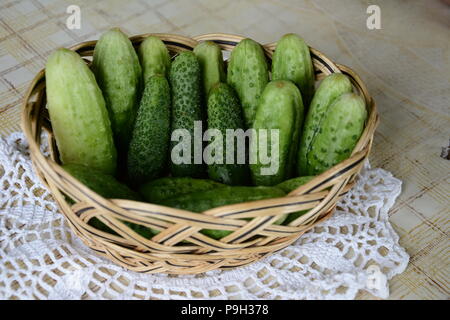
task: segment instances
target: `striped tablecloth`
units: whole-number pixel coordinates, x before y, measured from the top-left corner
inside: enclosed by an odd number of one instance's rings
[[[20,130],[20,103],[30,80],[44,65],[49,54],[58,47],[66,47],[86,40],[97,39],[101,33],[116,25],[130,35],[152,32],[174,33],[192,36],[204,33],[219,32],[241,34],[263,43],[275,41],[282,35],[289,32],[298,33],[312,46],[324,52],[338,62],[350,66],[363,78],[376,102],[381,116],[381,123],[376,134],[371,159],[372,166],[385,168],[403,181],[403,191],[391,213],[391,222],[400,236],[400,243],[411,256],[410,264],[405,272],[391,280],[391,299],[448,299],[450,271],[449,256],[449,183],[450,161],[440,158],[442,147],[448,147],[450,132],[450,7],[438,0],[383,1],[283,0],[259,1],[187,0],[129,0],[125,1],[113,0],[87,1],[77,0],[5,0],[0,2],[0,134],[4,135]],[[66,9],[71,5],[78,5],[81,10],[81,28],[70,30],[66,24],[69,15]],[[376,4],[380,10],[380,29],[368,29],[367,20],[374,22],[373,11],[367,12],[369,4]],[[362,293],[357,298],[372,299],[368,293]]]

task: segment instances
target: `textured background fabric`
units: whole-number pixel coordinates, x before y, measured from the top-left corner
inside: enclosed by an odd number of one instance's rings
[[[450,133],[450,7],[437,0],[384,1],[324,0],[243,1],[179,0],[129,0],[125,1],[113,0],[87,1],[71,0],[0,1],[0,134],[4,135],[20,130],[20,104],[28,84],[35,74],[44,67],[46,59],[54,49],[98,38],[101,33],[113,26],[117,26],[130,35],[151,32],[175,33],[190,36],[214,32],[234,33],[251,37],[262,43],[273,42],[288,31],[298,33],[312,46],[322,51],[334,60],[353,68],[366,83],[378,106],[381,122],[375,138],[371,159],[372,166],[386,169],[403,181],[403,190],[391,212],[391,222],[400,236],[400,243],[411,256],[407,271],[391,280],[390,299],[448,299],[450,271],[449,256],[449,183],[450,161],[440,158],[441,148],[448,146]],[[70,30],[66,27],[67,7],[73,3],[81,7],[81,30]],[[375,3],[381,8],[381,30],[370,30],[366,27],[367,7]],[[367,299],[374,298],[364,292],[358,298]]]

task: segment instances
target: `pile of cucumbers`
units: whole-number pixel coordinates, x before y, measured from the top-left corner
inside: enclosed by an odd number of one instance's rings
[[[225,64],[220,46],[210,41],[201,42],[191,51],[183,51],[171,57],[166,45],[157,37],[149,36],[136,48],[121,30],[114,28],[103,34],[95,46],[92,63],[86,63],[76,52],[61,48],[52,53],[45,67],[47,105],[63,168],[81,182],[103,197],[144,201],[200,213],[211,208],[229,204],[281,197],[350,156],[363,130],[367,115],[364,100],[353,92],[352,85],[347,76],[335,73],[324,78],[316,90],[314,70],[309,49],[303,39],[294,34],[286,34],[278,42],[270,64],[260,44],[248,38],[238,43]],[[278,165],[272,174],[262,174],[265,164],[260,158],[261,151],[256,139],[249,139],[244,153],[234,152],[223,157],[241,158],[246,161],[205,163],[202,158],[208,147],[203,141],[199,143],[195,136],[202,138],[205,129],[212,129],[223,134],[224,144],[227,130],[277,129]],[[144,238],[150,238],[159,231],[124,222]],[[201,230],[206,235],[218,240],[232,231],[220,230]],[[288,224],[305,212],[297,212],[278,218],[276,224]],[[106,232],[115,232],[96,219],[90,219],[92,225]],[[192,139],[182,139],[176,136],[177,128],[189,133]],[[174,154],[191,161],[174,161]],[[195,126],[200,123],[200,130]]]

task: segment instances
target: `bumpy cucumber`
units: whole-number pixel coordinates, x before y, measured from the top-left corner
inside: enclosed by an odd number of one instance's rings
[[[323,121],[332,103],[342,94],[351,92],[352,86],[350,81],[347,76],[339,73],[333,73],[325,78],[321,83],[314,96],[306,117],[304,126],[298,155],[297,172],[300,175],[306,175],[308,166],[307,161],[307,155],[311,149],[311,144],[314,138],[319,132]]]
[[[250,147],[250,166],[252,178],[254,184],[271,186],[279,183],[290,177],[292,173],[299,137],[299,131],[303,121],[303,107],[301,95],[298,89],[292,82],[284,80],[277,80],[269,83],[266,87],[260,100],[253,126],[256,136],[251,140]],[[261,159],[266,154],[274,161],[278,160],[277,168],[274,164],[274,172],[262,172],[270,165],[264,164]],[[276,151],[271,149],[272,144],[276,145],[271,138],[272,134],[272,130],[278,130],[278,157]],[[263,132],[261,129],[267,130],[267,140],[260,141],[260,137]],[[267,152],[261,147],[260,143],[267,141]]]
[[[297,177],[286,180],[281,183],[277,184],[276,187],[277,187],[288,193],[296,189],[302,185],[312,180],[315,176],[303,176],[301,177]]]
[[[140,195],[133,191],[125,185],[120,183],[112,176],[90,168],[80,165],[68,164],[61,167],[74,177],[93,191],[106,198],[113,199],[123,199],[140,201],[141,199]],[[125,221],[121,221],[146,239],[154,235],[157,232],[143,226]],[[113,234],[117,233],[102,222],[96,218],[92,218],[89,222],[90,225],[98,229]],[[70,198],[69,202],[74,202]]]
[[[161,204],[164,200],[195,192],[201,192],[217,188],[223,187],[226,185],[207,179],[198,179],[187,177],[165,177],[151,181],[140,186],[139,191],[146,201],[157,204]]]
[[[190,149],[191,157],[190,164],[176,164],[171,161],[171,171],[174,176],[187,176],[196,177],[202,175],[204,168],[202,164],[195,164],[194,159],[194,139],[194,121],[202,121],[201,90],[201,75],[199,62],[194,53],[189,51],[184,51],[176,57],[171,66],[170,71],[170,81],[172,93],[172,130],[181,129],[185,129],[189,132],[191,139],[187,141],[172,142],[172,150],[175,145],[187,147],[182,150]]]
[[[139,62],[138,57],[132,44],[128,37],[117,28],[114,28],[103,34],[95,46],[92,65],[98,84],[102,91],[111,122],[116,146],[118,150],[120,160],[126,153],[131,136],[132,128],[136,113],[141,87],[141,68]]]
[[[363,130],[367,114],[364,101],[361,97],[353,93],[346,93],[337,98],[334,103],[330,106],[318,132],[311,142],[310,150],[307,155],[307,174],[312,175],[317,175],[349,157],[355,146]]]
[[[116,154],[110,122],[102,93],[96,82],[94,75],[78,54],[68,49],[57,49],[49,58],[46,65],[46,87],[48,107],[53,129],[58,147],[61,161],[65,163],[74,163],[94,168],[106,173],[114,174],[116,170]]]
[[[231,185],[244,185],[249,183],[249,171],[247,163],[237,164],[238,156],[237,141],[233,142],[233,138],[227,139],[226,129],[234,130],[244,128],[244,123],[241,106],[237,97],[233,89],[225,83],[217,83],[210,91],[207,107],[208,121],[208,129],[218,129],[222,135],[222,145],[218,144],[214,150],[216,154],[222,154],[222,164],[215,163],[208,165],[208,174],[210,178],[216,181]],[[226,155],[227,144],[233,143],[232,155]],[[232,156],[234,160],[234,164],[227,164],[227,158]]]
[[[160,74],[168,77],[171,61],[169,53],[167,48],[163,42],[158,37],[154,36],[149,36],[141,43],[138,50],[139,58],[143,70],[143,74],[144,84],[153,74]]]
[[[286,34],[278,41],[272,60],[272,80],[277,80],[281,79],[285,80],[289,80],[295,83],[300,89],[306,110],[308,107],[314,92],[314,70],[309,49],[307,45],[302,38],[295,34]]]
[[[227,186],[225,187],[186,194],[178,197],[167,199],[162,203],[167,206],[191,211],[200,213],[206,210],[217,207],[236,203],[280,197],[284,196],[285,194],[281,189],[273,187],[256,187],[234,186]],[[215,239],[219,239],[231,233],[231,231],[223,230],[215,230],[205,229],[200,232]],[[285,215],[281,218],[276,222],[281,225],[285,219]]]
[[[146,83],[142,99],[141,100],[128,152],[128,173],[130,181],[134,184],[138,184],[156,177],[162,173],[167,162],[170,140],[170,88],[166,78],[162,75],[157,74],[150,77]]]
[[[205,41],[200,43],[195,47],[193,51],[199,60],[200,66],[202,72],[203,84],[203,95],[206,102],[209,92],[213,85],[217,84],[219,82],[226,82],[226,77],[222,52],[219,46],[215,43],[211,41]]]
[[[263,49],[258,43],[250,39],[243,39],[232,51],[228,66],[227,75],[227,81],[236,91],[241,102],[247,127],[252,127],[259,99],[265,87],[269,80],[268,68]]]

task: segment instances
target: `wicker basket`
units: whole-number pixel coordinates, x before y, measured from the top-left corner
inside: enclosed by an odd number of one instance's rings
[[[350,158],[340,163],[284,197],[230,205],[211,209],[202,214],[141,202],[103,198],[89,189],[60,168],[57,149],[46,107],[44,70],[40,71],[32,82],[25,96],[23,105],[22,126],[30,145],[31,157],[35,171],[45,185],[49,188],[72,229],[89,247],[118,264],[133,271],[147,273],[194,274],[220,268],[233,268],[256,261],[291,244],[306,231],[330,216],[339,198],[353,186],[354,178],[361,168],[370,151],[374,134],[378,121],[375,105],[361,79],[350,68],[334,63],[321,52],[310,48],[317,80],[330,73],[342,72],[349,76],[356,90],[364,97],[369,115],[364,131]],[[208,34],[191,38],[168,34],[152,34],[161,38],[172,54],[185,50],[192,50],[200,40],[213,40],[225,50],[231,51],[243,37],[224,34]],[[162,231],[150,240],[143,238],[118,220],[120,219]],[[231,234],[220,240],[214,240],[199,232],[202,228],[234,230]],[[312,209],[286,226],[273,224],[282,214]],[[89,41],[70,48],[89,60],[92,55],[96,41]],[[117,235],[102,232],[89,225],[88,221],[95,216],[115,231]],[[40,148],[42,128],[49,133],[50,157],[45,157]],[[270,59],[277,43],[264,45],[266,55]],[[150,34],[130,37],[136,47]],[[77,202],[73,205],[67,203],[65,194]],[[255,217],[250,220],[242,220],[249,217]]]

